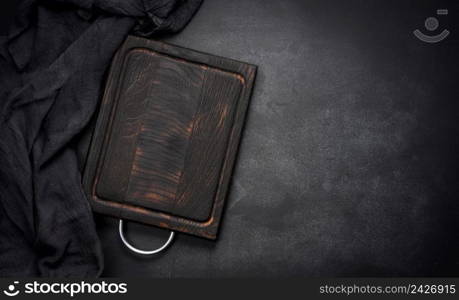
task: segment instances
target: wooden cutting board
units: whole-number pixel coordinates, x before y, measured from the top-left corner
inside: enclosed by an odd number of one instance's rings
[[[216,238],[250,96],[256,73],[256,66],[155,41],[130,36],[116,54],[111,67],[86,165],[83,184],[94,211],[115,217],[144,223],[212,239]]]

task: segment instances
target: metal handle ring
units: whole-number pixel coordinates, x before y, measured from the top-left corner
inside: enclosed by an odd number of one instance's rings
[[[173,240],[175,233],[174,231],[170,231],[170,234],[168,240],[160,247],[156,249],[152,250],[142,250],[135,247],[130,244],[126,239],[124,235],[123,225],[123,221],[124,220],[120,219],[119,224],[119,234],[121,239],[125,246],[135,253],[143,255],[151,255],[156,254],[162,251],[168,247]]]

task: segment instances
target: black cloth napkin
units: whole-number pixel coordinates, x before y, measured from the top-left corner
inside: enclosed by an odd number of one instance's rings
[[[129,33],[149,37],[166,32],[173,33],[183,28],[198,8],[202,0],[24,0],[20,5],[16,19],[7,38],[0,40],[0,276],[91,277],[98,276],[103,268],[103,256],[90,207],[81,187],[81,167],[83,162],[78,155],[79,142],[98,105],[103,87],[103,81],[114,53]]]

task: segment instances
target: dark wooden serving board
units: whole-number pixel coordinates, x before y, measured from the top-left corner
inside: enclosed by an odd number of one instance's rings
[[[128,37],[113,60],[86,165],[83,184],[94,211],[116,217],[140,222],[211,239],[216,238],[248,104],[256,72],[255,66],[143,38]]]

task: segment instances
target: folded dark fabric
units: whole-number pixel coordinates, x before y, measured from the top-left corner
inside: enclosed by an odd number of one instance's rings
[[[77,154],[80,137],[90,121],[98,105],[105,75],[112,57],[129,32],[144,36],[150,36],[163,32],[176,32],[183,28],[200,5],[200,0],[24,0],[20,6],[16,20],[7,39],[0,39],[0,276],[44,276],[49,277],[98,276],[103,268],[103,257],[90,208],[81,186],[81,161]]]

